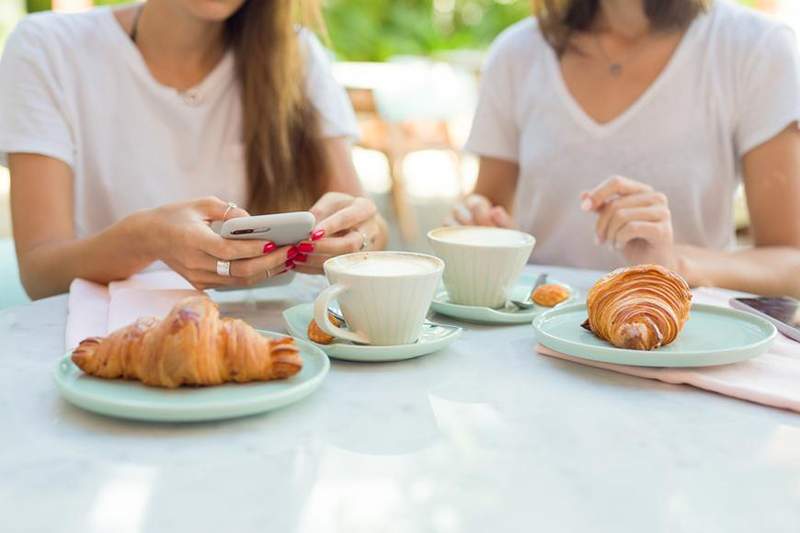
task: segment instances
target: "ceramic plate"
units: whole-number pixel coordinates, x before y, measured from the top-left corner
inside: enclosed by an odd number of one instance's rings
[[[429,354],[443,349],[461,335],[462,329],[454,326],[442,327],[423,328],[422,336],[418,342],[411,344],[391,346],[373,346],[353,344],[345,341],[337,342],[327,345],[312,343],[334,359],[363,362],[381,362],[405,360]],[[290,335],[307,340],[307,327],[313,316],[313,304],[302,304],[288,309],[283,314]]]
[[[543,313],[554,308],[545,307],[536,305],[528,310],[521,310],[508,302],[505,307],[497,309],[486,307],[461,305],[450,302],[445,289],[440,289],[434,298],[431,307],[437,313],[461,320],[487,324],[530,324],[533,319]],[[512,291],[512,299],[525,300],[535,279],[531,279],[517,284]],[[578,295],[576,290],[568,285],[552,279],[549,283],[556,283],[570,289],[570,298],[555,307],[556,308],[574,302],[578,301]]]
[[[580,326],[587,317],[586,304],[574,304],[555,309],[536,318],[533,323],[539,342],[546,347],[565,354],[590,360],[627,365],[661,367],[694,367],[729,364],[755,357],[767,351],[777,335],[776,328],[766,320],[751,314],[723,307],[700,304],[693,304],[689,318],[682,331],[673,343],[652,351],[642,351],[616,348]]]
[[[240,384],[233,383],[211,387],[168,389],[149,387],[135,381],[107,380],[88,376],[72,363],[69,353],[58,363],[55,373],[55,380],[62,395],[70,402],[86,410],[114,417],[151,421],[182,422],[226,419],[270,411],[298,401],[310,394],[322,383],[330,367],[328,357],[312,343],[296,339],[304,364],[300,373],[286,380]],[[263,335],[273,338],[286,336],[275,332],[259,331]]]

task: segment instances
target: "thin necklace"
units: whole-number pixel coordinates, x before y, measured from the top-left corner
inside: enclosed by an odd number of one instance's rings
[[[137,40],[139,22],[144,6],[143,4],[137,8],[133,21],[130,33],[130,37],[134,44]]]
[[[640,44],[636,46],[623,57],[616,60],[612,59],[606,51],[601,41],[597,32],[592,32],[598,49],[607,63],[609,73],[612,77],[617,78],[623,74],[623,67],[624,63],[629,63],[634,56],[634,54],[644,47]]]

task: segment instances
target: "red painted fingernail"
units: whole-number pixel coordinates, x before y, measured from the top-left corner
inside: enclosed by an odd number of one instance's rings
[[[290,270],[294,268],[295,268],[295,263],[290,259],[291,260],[287,260],[284,264],[287,269]]]
[[[297,245],[298,252],[307,253],[313,252],[314,248],[314,244],[312,243],[304,242]]]
[[[262,252],[263,254],[267,254],[273,251],[277,248],[276,244],[272,242],[267,242],[264,246]]]
[[[320,229],[311,233],[310,237],[312,241],[316,241],[321,239],[323,238],[325,234],[325,230],[321,229]]]
[[[299,262],[303,263],[307,261],[308,257],[308,255],[304,254],[300,253],[302,254],[298,254],[293,260],[295,262]]]
[[[286,254],[288,260],[290,260],[297,256],[299,252],[298,251],[297,247],[293,246],[288,249],[287,254],[287,256]]]

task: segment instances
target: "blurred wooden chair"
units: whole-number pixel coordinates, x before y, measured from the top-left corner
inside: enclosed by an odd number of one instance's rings
[[[357,146],[381,152],[387,158],[390,180],[390,197],[402,239],[409,244],[417,238],[418,225],[410,200],[403,168],[404,158],[412,152],[424,150],[448,150],[455,154],[456,174],[460,176],[460,147],[450,131],[449,119],[456,113],[471,109],[473,94],[469,94],[474,86],[474,78],[466,82],[453,74],[450,66],[419,60],[390,63],[335,63],[334,74],[347,91],[359,121],[361,136]],[[445,105],[440,104],[443,99],[449,100]]]
[[[408,154],[417,151],[431,149],[453,150],[458,156],[459,151],[451,136],[447,122],[443,120],[420,121],[422,120],[397,122],[384,120],[376,107],[373,89],[348,89],[348,93],[359,120],[361,135],[358,145],[363,148],[381,152],[387,158],[390,180],[390,198],[396,217],[401,236],[406,243],[412,242],[417,236],[418,226],[410,200],[403,171],[403,161]]]

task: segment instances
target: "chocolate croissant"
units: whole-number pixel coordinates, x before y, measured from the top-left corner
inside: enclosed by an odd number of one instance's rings
[[[87,338],[73,351],[72,360],[83,372],[97,377],[111,379],[119,378],[139,380],[147,385],[169,388],[175,388],[184,385],[217,385],[227,382],[263,381],[286,378],[298,373],[302,367],[302,360],[298,349],[291,338],[271,339],[264,337],[242,320],[220,317],[217,306],[206,297],[198,296],[180,301],[163,320],[150,317],[141,319],[102,338]]]
[[[639,350],[651,350],[673,342],[683,327],[689,315],[692,295],[686,282],[681,276],[663,267],[656,265],[641,265],[615,270],[597,282],[588,293],[587,299],[588,319],[583,326],[599,337],[618,347]]]

